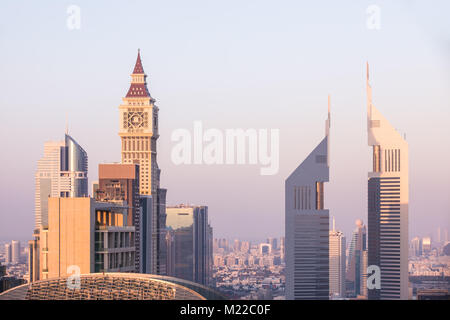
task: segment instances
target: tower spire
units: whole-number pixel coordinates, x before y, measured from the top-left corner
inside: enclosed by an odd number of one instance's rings
[[[68,114],[66,111],[66,125],[65,132],[68,136],[69,133],[68,124]]]
[[[126,98],[148,98],[152,99],[147,87],[146,78],[147,76],[144,71],[142,64],[140,53],[140,49],[138,49],[138,53],[137,58],[133,72],[131,75],[132,80],[131,85],[127,93]]]
[[[370,85],[369,70],[369,64],[367,60],[366,62],[366,83],[367,101],[367,112],[368,120],[371,120],[372,118],[372,89]]]
[[[138,49],[138,53],[136,63],[133,72],[133,74],[144,74],[143,66],[142,65],[140,53],[140,49]]]

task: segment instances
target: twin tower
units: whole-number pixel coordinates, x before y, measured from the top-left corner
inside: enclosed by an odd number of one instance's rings
[[[372,91],[369,81],[369,69],[367,64],[367,113],[368,143],[373,149],[373,169],[368,175],[368,262],[369,270],[377,270],[373,273],[364,270],[367,279],[368,299],[408,299],[408,144],[372,103]],[[330,112],[328,108],[325,137],[303,162],[299,165],[285,181],[285,225],[286,247],[286,299],[330,299],[329,235],[329,210],[324,208],[324,183],[329,181]]]

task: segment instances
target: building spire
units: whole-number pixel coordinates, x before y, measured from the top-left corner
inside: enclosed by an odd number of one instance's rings
[[[368,120],[371,120],[372,118],[372,89],[370,85],[369,70],[369,64],[367,60],[366,65],[366,83],[367,101],[367,110]]]
[[[133,72],[131,75],[132,80],[131,85],[127,93],[126,98],[152,98],[148,90],[146,80],[146,75],[143,68],[140,53],[140,49],[138,49],[138,53],[137,58]]]
[[[366,62],[366,76],[367,84],[369,84],[369,64],[367,60]]]
[[[66,111],[66,125],[65,132],[67,136],[69,134],[68,123],[68,114]]]
[[[138,53],[136,63],[133,72],[133,74],[144,74],[144,72],[141,60],[140,53],[140,49],[138,49]]]
[[[326,136],[330,135],[329,134],[331,122],[330,110],[331,108],[331,96],[332,95],[328,94],[328,117],[326,121]]]

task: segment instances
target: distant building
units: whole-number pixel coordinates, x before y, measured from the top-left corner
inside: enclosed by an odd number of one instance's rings
[[[128,207],[118,203],[98,202],[91,198],[49,198],[48,226],[41,229],[40,241],[41,263],[41,274],[40,279],[46,279],[64,277],[76,273],[82,274],[100,272],[135,272],[135,266],[135,226],[126,226]]]
[[[260,255],[267,255],[271,253],[272,249],[270,244],[266,243],[261,243],[259,246],[259,251]]]
[[[346,249],[345,238],[342,232],[333,230],[329,232],[329,282],[330,298],[345,298],[345,286],[346,282],[345,279],[345,275],[346,267],[345,269],[346,255],[345,251]]]
[[[172,265],[168,269],[173,270],[172,276],[205,285],[210,285],[212,277],[212,266],[213,262],[212,251],[212,229],[208,222],[208,208],[205,206],[197,206],[179,205],[166,208],[166,226],[170,233],[173,240],[171,243],[172,247],[167,250],[172,252]]]
[[[271,238],[273,237],[267,239],[267,243],[271,245],[271,249],[273,250],[277,250],[277,239],[275,238]]]
[[[411,240],[411,244],[412,250],[414,254],[414,256],[418,257],[422,256],[423,252],[422,247],[422,239],[418,237],[416,237]]]
[[[5,263],[8,264],[12,263],[12,250],[11,245],[12,244],[9,243],[5,244]]]
[[[353,233],[349,248],[347,269],[346,274],[346,295],[351,298],[362,296],[367,297],[367,283],[366,285],[367,277],[367,235],[366,226],[364,225],[362,220],[358,219],[356,222],[356,228]]]
[[[241,244],[240,252],[241,251],[243,253],[248,253],[250,249],[250,242],[248,241],[243,241]]]
[[[285,181],[285,225],[286,247],[286,299],[290,300],[305,299],[329,299],[329,212],[324,206],[324,183],[329,181],[329,145],[330,111],[326,123],[326,131],[325,136],[319,144]]]
[[[285,237],[281,237],[280,240],[280,257],[282,262],[285,262]]]
[[[241,245],[241,241],[239,239],[235,239],[234,242],[234,246],[233,244],[234,251],[240,251]]]
[[[13,240],[11,244],[11,257],[12,263],[14,263],[16,264],[20,262],[20,242],[16,240]]]
[[[431,245],[431,238],[429,237],[423,237],[422,240],[422,246],[423,254],[427,255],[431,253],[432,246]]]
[[[367,63],[367,113],[368,145],[372,147],[373,159],[373,169],[368,175],[368,265],[380,267],[381,289],[374,288],[368,290],[368,299],[400,299],[404,300],[408,299],[408,206],[409,202],[408,143],[372,103],[372,89],[369,83],[369,68]]]

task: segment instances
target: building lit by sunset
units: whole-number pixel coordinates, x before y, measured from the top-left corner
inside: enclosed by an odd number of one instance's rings
[[[81,274],[99,272],[135,272],[135,226],[126,226],[127,216],[127,206],[119,203],[100,202],[88,197],[83,198],[49,198],[48,223],[46,227],[41,228],[40,243],[40,260],[41,274],[40,279],[56,278],[69,276],[75,273]]]
[[[151,236],[152,256],[150,260],[152,264],[151,269],[152,273],[157,274],[166,274],[165,222],[166,189],[160,188],[160,170],[157,163],[157,140],[159,136],[158,123],[158,112],[159,108],[155,105],[156,100],[151,96],[147,86],[147,76],[144,71],[141,59],[140,52],[138,52],[136,63],[131,76],[131,83],[128,91],[126,95],[123,99],[123,103],[119,107],[119,135],[121,139],[121,149],[122,163],[127,164],[139,164],[139,186],[141,195],[145,195],[152,196],[152,232]]]
[[[372,103],[372,89],[369,82],[369,68],[367,63],[367,113],[368,145],[372,147],[373,157],[373,169],[368,175],[368,266],[374,265],[379,267],[381,272],[381,288],[368,289],[368,299],[408,299],[408,206],[409,202],[408,159],[408,143]]]
[[[29,259],[28,257],[29,269],[29,280],[34,281],[38,280],[40,276],[40,258],[39,245],[41,229],[48,225],[48,199],[51,197],[88,197],[88,157],[86,151],[66,132],[64,141],[54,142],[46,142],[44,145],[44,156],[38,161],[37,168],[35,175],[35,228],[33,234],[33,240],[28,241]]]

